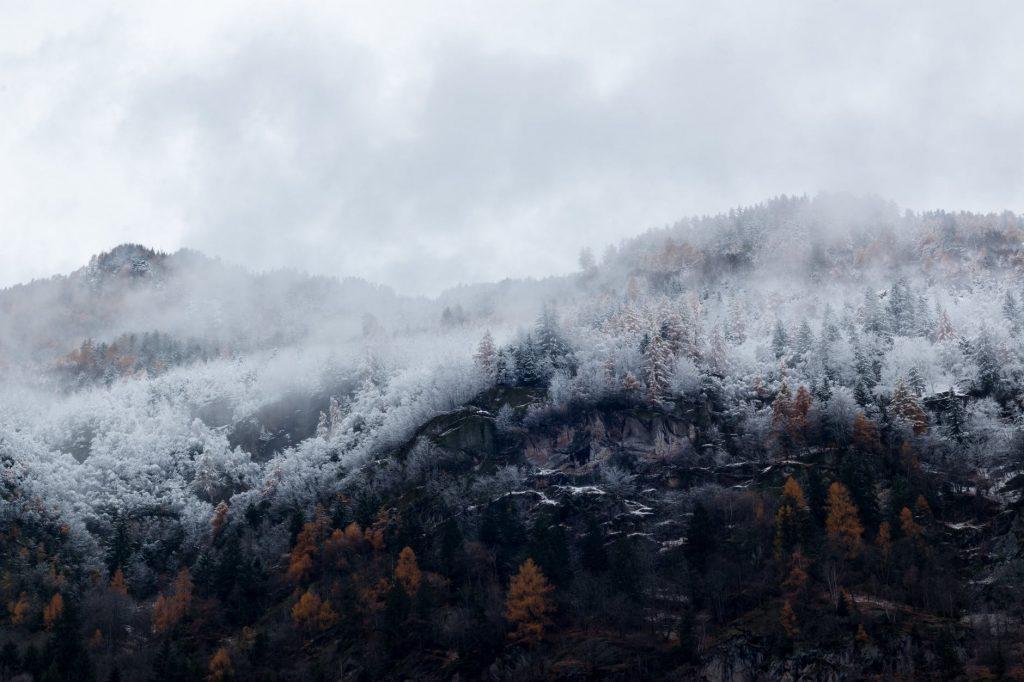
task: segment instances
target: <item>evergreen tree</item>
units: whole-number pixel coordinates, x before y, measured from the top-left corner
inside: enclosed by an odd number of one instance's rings
[[[814,343],[813,333],[810,326],[805,319],[799,325],[795,341],[795,349],[799,360],[806,360],[810,356]]]
[[[608,567],[608,556],[605,547],[605,535],[601,526],[592,515],[587,517],[587,530],[582,539],[580,550],[580,561],[584,569],[595,574],[603,573]]]
[[[474,361],[476,366],[484,377],[490,381],[495,381],[497,378],[497,354],[491,334],[489,330],[486,330],[481,340],[474,355]]]
[[[1002,306],[1003,313],[1012,328],[1015,332],[1019,331],[1020,323],[1020,313],[1016,298],[1011,290],[1007,290]]]
[[[671,374],[671,356],[665,342],[656,334],[647,344],[644,354],[644,371],[647,388],[647,397],[650,402],[659,402],[669,393],[669,382]]]
[[[699,500],[694,506],[686,537],[685,554],[689,565],[700,574],[705,572],[709,555],[715,550],[717,530],[706,507]]]
[[[788,345],[788,336],[782,321],[777,319],[773,331],[771,344],[771,348],[776,358],[781,358],[786,352]]]
[[[570,581],[572,577],[571,566],[565,529],[557,520],[549,515],[542,514],[537,517],[531,530],[528,552],[552,583],[559,586],[564,585]]]
[[[982,328],[972,350],[973,359],[977,368],[977,373],[975,383],[975,389],[986,396],[998,393],[1001,387],[1001,365],[998,355],[995,341],[986,327]]]

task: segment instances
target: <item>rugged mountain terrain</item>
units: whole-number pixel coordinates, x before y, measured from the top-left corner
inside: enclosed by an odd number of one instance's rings
[[[0,675],[55,679],[616,679],[946,679],[1020,676],[1023,663],[1019,602],[1024,583],[1021,410],[1024,363],[1020,278],[1024,225],[1015,215],[903,214],[884,201],[790,198],[649,232],[565,277],[459,288],[434,301],[403,299],[360,285],[288,274],[257,276],[187,253],[165,256],[134,246],[116,248],[73,275],[0,292],[8,362],[0,404],[2,625]],[[43,322],[25,327],[32,305]]]

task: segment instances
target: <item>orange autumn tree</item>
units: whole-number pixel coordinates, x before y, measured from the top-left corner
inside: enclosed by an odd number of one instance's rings
[[[395,579],[400,584],[407,595],[411,597],[418,591],[421,581],[422,574],[418,566],[416,555],[412,549],[407,546],[400,552],[397,564],[395,570]]]
[[[301,596],[291,610],[292,620],[298,628],[309,632],[328,629],[337,623],[338,616],[329,600],[321,600],[319,596],[309,588]]]
[[[27,592],[22,591],[17,600],[8,603],[8,610],[12,625],[19,625],[25,623],[29,618],[31,610],[31,604]]]
[[[171,631],[186,615],[191,605],[193,588],[191,577],[187,568],[182,568],[174,582],[173,592],[169,597],[161,594],[154,603],[152,621],[153,632],[158,635],[164,634]]]
[[[802,595],[807,585],[809,577],[807,570],[810,564],[809,561],[798,548],[793,554],[790,561],[788,574],[782,586],[789,599],[797,599]]]
[[[505,617],[517,627],[508,637],[513,641],[528,645],[534,644],[542,639],[545,627],[550,624],[550,614],[555,610],[549,595],[554,590],[531,557],[520,566],[518,573],[512,577],[506,601]]]
[[[314,561],[320,550],[320,545],[329,528],[330,524],[326,514],[322,507],[318,506],[313,520],[304,524],[296,539],[296,543],[291,552],[289,564],[286,575],[289,580],[296,583],[304,582],[311,577],[314,567]]]
[[[880,449],[881,444],[877,428],[874,423],[861,412],[854,419],[852,431],[852,439],[855,446],[859,449],[865,452],[876,452]]]
[[[883,563],[888,562],[892,550],[891,527],[889,521],[884,521],[879,526],[878,532],[875,543],[879,551]]]
[[[234,670],[230,655],[226,647],[221,646],[214,654],[209,663],[207,680],[210,682],[222,682],[234,676]]]
[[[121,568],[117,568],[110,581],[110,589],[120,595],[127,596],[128,592],[124,574]]]
[[[212,535],[215,539],[220,533],[227,521],[227,517],[229,510],[228,504],[223,500],[221,500],[214,510],[211,520],[211,527]]]
[[[912,512],[907,507],[903,507],[900,513],[900,527],[904,536],[917,542],[922,542],[923,529],[915,520]]]
[[[64,611],[64,601],[61,593],[56,593],[51,599],[49,603],[44,608],[43,614],[45,629],[52,630],[55,625],[60,619]]]
[[[863,528],[858,517],[858,510],[853,502],[848,489],[842,483],[833,482],[829,488],[826,506],[827,511],[826,526],[829,541],[835,549],[848,559],[854,558],[860,554],[862,543]]]
[[[776,527],[776,533],[774,543],[776,558],[781,558],[784,552],[788,552],[798,545],[801,539],[802,531],[808,518],[809,508],[802,488],[791,475],[784,484],[778,510],[775,517]]]
[[[895,414],[910,424],[915,435],[920,435],[928,429],[928,417],[918,402],[916,397],[901,379],[897,385],[892,396],[891,403],[892,409]]]
[[[790,414],[789,425],[791,435],[794,439],[803,440],[806,433],[808,424],[807,420],[813,400],[809,391],[802,385],[800,385],[793,401]]]

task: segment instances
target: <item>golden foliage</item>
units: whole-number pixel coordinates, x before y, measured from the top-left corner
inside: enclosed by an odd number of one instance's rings
[[[193,584],[187,568],[182,568],[175,580],[172,596],[159,595],[154,605],[152,619],[153,632],[158,635],[170,632],[187,615],[192,599]]]
[[[790,475],[784,483],[782,495],[784,501],[790,500],[795,507],[800,508],[807,508],[807,502],[802,488],[794,478]]]
[[[290,554],[290,560],[286,575],[289,580],[298,584],[306,580],[311,576],[314,566],[314,558],[319,551],[319,547],[325,528],[319,518],[313,521],[305,523],[296,539],[296,543]]]
[[[400,552],[397,564],[395,570],[395,579],[402,587],[406,594],[411,597],[418,591],[421,581],[421,572],[418,566],[416,555],[412,549],[407,546]]]
[[[234,676],[234,670],[230,655],[226,647],[221,646],[213,655],[208,665],[208,673],[207,680],[210,682],[221,682]]]
[[[124,574],[121,568],[117,568],[110,582],[110,589],[119,594],[127,596],[128,592]]]
[[[903,533],[906,537],[916,540],[920,540],[922,533],[922,528],[915,520],[912,513],[907,507],[903,507],[900,513],[900,526]]]
[[[546,626],[550,623],[550,614],[554,608],[549,595],[554,589],[532,559],[528,558],[520,567],[518,573],[512,577],[506,601],[505,617],[517,628],[508,636],[514,641],[529,645],[541,640]]]
[[[916,397],[909,389],[901,379],[893,392],[891,404],[896,415],[911,424],[914,433],[918,436],[927,430],[929,421],[927,415],[918,402]]]
[[[888,521],[884,521],[879,526],[878,532],[875,543],[879,550],[883,561],[888,561],[891,554],[892,547],[891,534],[891,526]]]
[[[858,511],[851,498],[848,489],[842,484],[834,481],[829,488],[826,506],[827,510],[826,527],[829,540],[837,550],[841,552],[846,558],[855,558],[861,552],[861,537],[863,533],[863,528],[859,522]]]
[[[852,438],[856,447],[866,452],[875,452],[879,449],[881,445],[878,432],[875,424],[862,413],[858,413],[853,423],[852,434]]]
[[[793,597],[800,595],[804,590],[807,584],[809,576],[807,572],[810,562],[798,548],[793,554],[790,560],[788,575],[782,586],[786,593]]]
[[[26,622],[29,618],[31,610],[31,604],[29,600],[27,592],[21,592],[19,596],[18,600],[9,602],[8,607],[11,623],[15,626]]]
[[[63,614],[64,610],[64,601],[61,593],[56,593],[51,599],[49,603],[44,607],[43,616],[45,628],[48,630],[52,630],[55,624],[59,621]]]
[[[327,630],[338,622],[338,616],[329,600],[321,600],[319,596],[311,590],[307,590],[292,607],[291,612],[293,621],[298,628],[307,631]]]
[[[218,536],[226,523],[229,509],[227,503],[222,499],[215,508],[210,521],[211,525],[212,534],[215,539]]]
[[[784,551],[788,551],[799,542],[801,518],[808,509],[804,493],[798,482],[791,475],[785,482],[782,495],[775,519],[776,529],[774,544],[776,558],[781,558]]]
[[[357,591],[359,601],[365,611],[370,614],[379,612],[383,610],[385,605],[385,597],[391,588],[391,584],[387,579],[383,578],[371,582],[363,583],[361,578],[357,577],[357,583],[361,583],[361,587]]]

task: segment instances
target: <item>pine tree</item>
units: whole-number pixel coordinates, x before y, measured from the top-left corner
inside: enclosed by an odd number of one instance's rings
[[[669,311],[666,315],[660,327],[660,335],[664,341],[669,354],[674,357],[680,355],[685,349],[687,336],[685,327],[682,319],[678,312],[674,311]]]
[[[858,511],[852,500],[848,489],[842,484],[834,481],[829,488],[829,492],[827,504],[826,529],[830,543],[845,557],[849,559],[854,558],[860,554],[862,541],[863,529],[858,518]]]
[[[489,330],[486,330],[478,346],[474,358],[475,365],[481,373],[488,381],[492,382],[497,379],[497,353],[494,344],[493,338]]]
[[[908,371],[907,380],[907,385],[916,397],[920,398],[924,393],[926,387],[924,379],[916,366],[912,366]]]
[[[572,351],[561,330],[553,307],[545,305],[536,323],[534,333],[539,364],[543,366],[540,376],[547,377],[555,370],[569,367]]]
[[[871,395],[867,387],[863,381],[859,377],[855,384],[853,393],[856,402],[862,407],[866,407],[871,399]]]
[[[1015,331],[1019,331],[1020,325],[1020,313],[1016,298],[1012,291],[1008,290],[1005,295],[1002,307],[1003,314],[1011,325],[1011,329]]]
[[[506,601],[505,616],[516,628],[508,637],[515,642],[530,645],[537,643],[543,638],[544,630],[550,623],[550,615],[555,609],[550,597],[553,588],[530,557],[520,567],[518,573],[512,577]]]
[[[772,335],[771,348],[776,358],[781,359],[786,352],[788,345],[788,336],[781,320],[776,320]]]
[[[809,509],[803,491],[798,482],[791,475],[785,482],[775,519],[776,529],[774,544],[776,558],[781,559],[785,553],[791,551],[799,545],[806,535],[810,520]]]
[[[890,291],[887,309],[887,323],[888,331],[893,334],[907,336],[912,335],[915,329],[915,311],[914,298],[907,280],[901,277],[894,284]]]
[[[820,382],[816,385],[816,390],[812,391],[813,396],[821,403],[826,403],[832,398],[832,392],[831,383],[827,374],[823,374]]]
[[[861,313],[862,317],[862,325],[865,332],[875,334],[880,334],[884,332],[884,327],[882,315],[879,306],[879,302],[878,295],[869,288],[864,291],[864,301]]]
[[[705,505],[699,501],[695,503],[687,533],[684,551],[689,565],[699,573],[705,573],[708,559],[717,546],[716,537],[717,530]]]
[[[726,337],[728,341],[734,345],[739,345],[745,342],[746,338],[746,330],[744,322],[744,313],[737,297],[733,297],[730,301],[726,330]]]
[[[650,340],[644,352],[644,370],[647,387],[647,399],[654,403],[660,402],[669,393],[669,384],[671,373],[671,356],[665,343],[657,334]]]
[[[805,319],[799,325],[795,341],[795,347],[797,354],[798,360],[805,360],[810,356],[814,343],[813,333],[810,326]]]
[[[977,367],[976,387],[981,392],[988,395],[998,392],[1001,387],[1001,364],[999,359],[995,342],[987,328],[983,326],[973,347],[973,359]]]
[[[940,309],[938,325],[937,327],[935,336],[938,341],[949,341],[957,339],[957,335],[952,325],[947,313],[944,309]]]
[[[582,540],[580,550],[580,562],[584,569],[596,574],[606,571],[608,567],[608,556],[604,546],[605,536],[601,527],[594,517],[587,516],[587,530]]]

